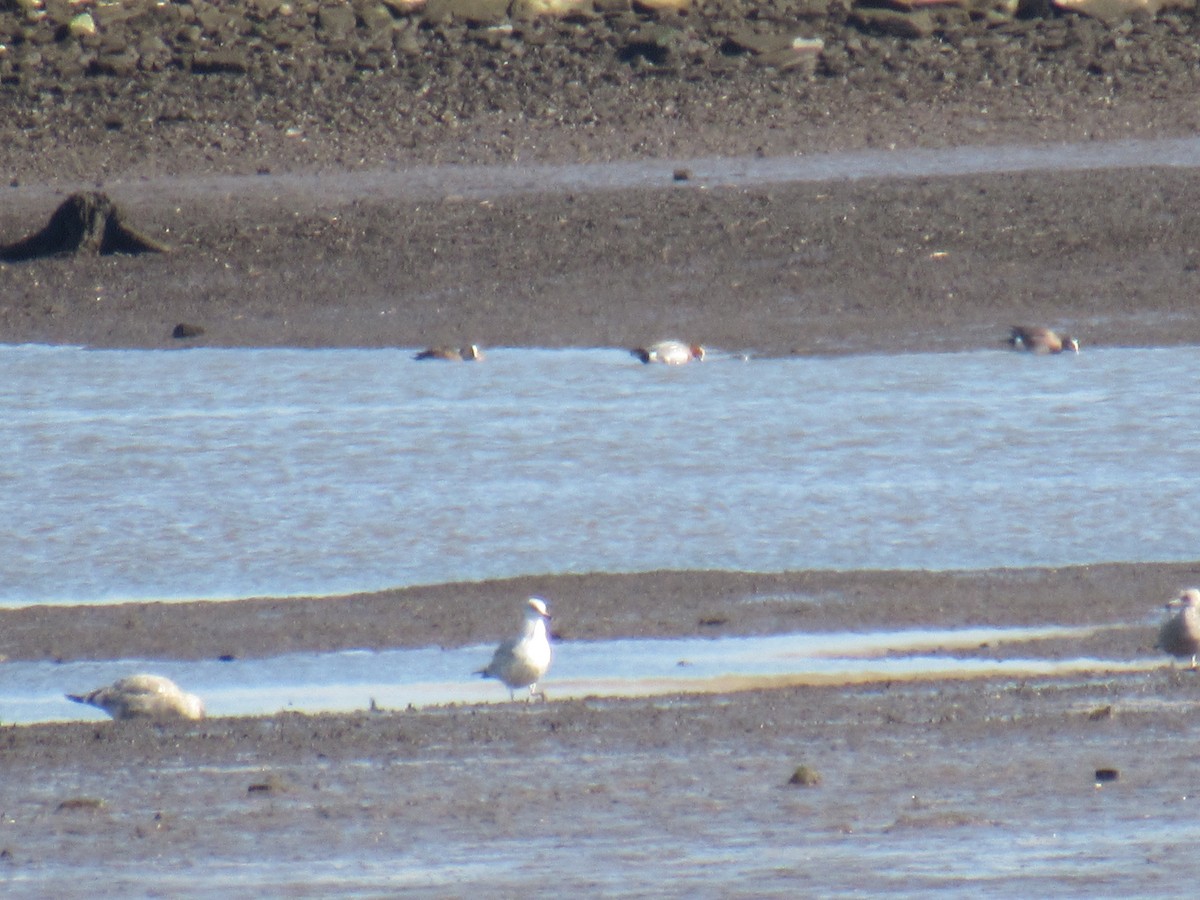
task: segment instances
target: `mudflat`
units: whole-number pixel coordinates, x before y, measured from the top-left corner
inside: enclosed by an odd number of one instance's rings
[[[764,689],[650,697],[554,699],[553,669],[544,683],[549,702],[212,719],[197,723],[82,722],[0,727],[6,798],[2,872],[13,886],[81,897],[80,877],[103,878],[108,894],[243,890],[348,894],[410,890],[427,895],[575,890],[619,894],[709,892],[757,897],[807,884],[833,894],[991,888],[1015,897],[1033,885],[1064,887],[1086,866],[1107,884],[1145,891],[1149,859],[1151,884],[1167,885],[1155,864],[1195,830],[1189,764],[1195,729],[1197,676],[1154,650],[1160,602],[1197,577],[1199,565],[1126,564],[1046,570],[749,573],[693,572],[565,576],[427,587],[352,597],[11,610],[0,613],[1,649],[13,659],[191,658],[490,641],[506,635],[514,598],[533,591],[553,599],[559,657],[570,654],[572,641],[610,637],[728,635],[1023,624],[1095,626],[1082,636],[933,651],[949,660],[989,659],[1072,665],[1056,673],[979,676],[962,667],[938,674],[838,683],[827,679]]]
[[[1066,328],[1089,347],[1200,344],[1199,171],[1195,167],[880,179],[724,187],[689,176],[688,160],[704,156],[774,157],[838,152],[1194,136],[1200,124],[1197,16],[1187,9],[1112,23],[1052,13],[1013,19],[949,12],[930,30],[866,20],[844,5],[705,3],[682,15],[597,3],[593,14],[513,26],[392,11],[386,47],[363,14],[347,26],[342,4],[298,4],[281,38],[276,3],[223,19],[211,4],[180,4],[108,21],[97,7],[98,40],[21,6],[1,9],[0,244],[36,231],[70,191],[104,189],[138,228],[173,247],[166,255],[57,257],[0,264],[0,340],[110,346],[630,346],[670,335],[752,355],[995,348],[1018,322]],[[974,656],[1097,659],[1092,674],[806,686],[727,694],[211,720],[197,724],[69,723],[0,728],[4,804],[0,880],[25,894],[392,893],[796,894],[988,889],[1011,897],[1068,891],[1082,871],[1112,892],[1169,894],[1196,869],[1176,847],[1194,845],[1195,678],[1152,650],[1161,603],[1196,579],[1197,565],[1132,564],[974,573],[666,573],[554,576],[416,588],[352,597],[0,611],[0,651],[11,660],[204,658],[483,642],[504,636],[514,599],[531,592],[552,598],[562,653],[573,640],[998,624],[1097,625],[1085,640],[979,647]],[[531,190],[472,200],[451,187],[461,164],[516,167],[628,160],[662,164],[658,182],[632,189]],[[442,165],[448,187],[429,196],[347,196],[347,179]],[[745,32],[821,37],[821,58],[789,67],[763,64]],[[789,783],[801,764],[820,776],[816,786]],[[181,322],[204,330],[183,342],[171,336]]]
[[[72,256],[3,264],[0,340],[165,348],[179,323],[204,329],[188,343],[225,346],[417,346],[459,342],[513,346],[633,346],[676,336],[733,351],[768,354],[968,349],[999,346],[1014,323],[1071,330],[1086,346],[1196,343],[1198,175],[1195,167],[854,180],[733,187],[688,177],[688,160],[705,156],[782,157],[874,149],[901,159],[916,148],[1072,143],[1196,135],[1199,126],[1196,16],[1186,9],[1114,23],[1055,13],[1010,19],[943,8],[916,31],[843,5],[706,3],[680,15],[617,2],[571,16],[490,23],[445,3],[422,14],[389,3],[388,24],[360,10],[357,27],[320,5],[255,4],[222,17],[207,4],[146,5],[121,16],[94,9],[99,36],[75,36],[56,7],[29,22],[16,10],[0,11],[5,86],[0,97],[0,243],[10,244],[41,228],[69,190],[102,188],[142,232],[175,247],[167,256]],[[530,169],[528,190],[479,199],[458,192],[454,173],[463,164],[512,167],[643,160],[651,175],[635,189],[554,189]],[[763,40],[820,39],[820,57],[803,65],[765,64]],[[421,195],[363,189],[361,181],[416,167],[435,166]]]

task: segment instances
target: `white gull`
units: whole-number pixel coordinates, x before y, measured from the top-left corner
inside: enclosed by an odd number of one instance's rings
[[[83,695],[66,695],[69,700],[98,707],[117,720],[140,718],[165,719],[177,718],[195,720],[205,718],[204,704],[198,696],[183,692],[174,682],[162,676],[147,674],[137,674],[123,678],[110,685],[99,688]]]
[[[1175,657],[1185,659],[1191,657],[1191,668],[1196,670],[1197,664],[1196,656],[1200,651],[1200,590],[1192,587],[1181,592],[1180,596],[1167,603],[1165,608],[1173,614],[1161,627],[1156,647]]]
[[[537,684],[545,674],[551,664],[552,652],[546,625],[551,617],[542,598],[531,597],[525,602],[524,615],[521,633],[516,637],[505,641],[498,646],[489,665],[476,673],[485,678],[496,678],[509,688],[511,698],[515,699],[515,691],[520,688],[529,687],[530,697],[540,696],[545,700],[545,693],[537,690]]]

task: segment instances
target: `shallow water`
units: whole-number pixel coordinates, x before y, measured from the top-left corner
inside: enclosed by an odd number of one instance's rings
[[[1099,630],[1093,627],[1045,627],[908,630],[899,632],[796,634],[744,638],[631,640],[562,643],[556,647],[554,666],[542,686],[552,699],[650,696],[695,693],[722,693],[770,687],[939,678],[1014,677],[1142,670],[1161,667],[1161,659],[1129,664],[1091,659],[1047,660],[1030,659],[998,660],[952,656],[947,653],[996,643],[1084,637]],[[107,719],[106,713],[65,700],[64,692],[80,694],[128,675],[148,671],[167,676],[204,698],[209,715],[271,715],[281,711],[313,713],[416,707],[457,703],[509,702],[509,693],[499,682],[472,677],[491,658],[492,646],[293,654],[248,660],[6,662],[0,686],[0,721],[9,724],[81,719]]]
[[[402,169],[296,174],[150,179],[105,184],[124,202],[147,202],[165,197],[219,195],[239,197],[239,203],[288,196],[317,205],[377,199],[438,199],[450,196],[472,199],[556,191],[619,190],[670,187],[681,190],[722,186],[743,187],[784,183],[960,176],[1016,172],[1067,172],[1151,167],[1192,168],[1200,166],[1200,137],[1186,137],[1030,145],[1020,144],[866,150],[777,157],[715,157],[666,160],[640,160],[605,163],[432,166],[415,166]],[[31,196],[63,190],[63,186],[30,185],[13,190]],[[682,169],[690,173],[687,181],[674,181],[674,173]]]
[[[700,568],[768,571],[807,568],[969,569],[1116,561],[1180,561],[1196,557],[1189,521],[1199,498],[1200,445],[1188,437],[1200,414],[1200,375],[1186,350],[1106,349],[1047,359],[1005,352],[752,360],[726,358],[674,369],[641,366],[622,350],[493,350],[482,364],[418,364],[403,350],[266,350],[88,351],[74,348],[6,347],[0,353],[0,568],[0,604],[9,605],[330,593],[539,573]]]

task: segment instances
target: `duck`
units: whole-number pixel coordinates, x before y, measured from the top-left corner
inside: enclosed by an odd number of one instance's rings
[[[110,685],[104,686],[82,695],[67,694],[66,698],[74,702],[94,706],[105,711],[115,720],[126,720],[144,718],[161,720],[170,719],[201,720],[205,717],[204,704],[198,696],[183,691],[171,680],[162,676],[150,674],[137,674],[122,678]]]
[[[1197,667],[1197,655],[1200,651],[1200,589],[1191,588],[1181,591],[1179,596],[1166,604],[1166,610],[1172,614],[1161,627],[1156,647],[1174,657],[1182,659],[1191,658],[1190,668],[1194,671]]]
[[[1037,354],[1057,354],[1068,350],[1079,353],[1079,341],[1068,335],[1060,335],[1050,329],[1038,326],[1013,326],[1007,342],[1015,349],[1028,351]]]
[[[681,365],[695,360],[702,361],[705,357],[705,349],[699,345],[690,345],[680,341],[672,340],[664,340],[645,347],[634,348],[630,352],[644,364],[655,363],[660,363],[668,365]]]
[[[488,665],[475,673],[485,678],[497,679],[509,689],[510,699],[515,699],[515,691],[525,688],[529,688],[529,699],[538,696],[545,700],[545,693],[536,687],[548,670],[552,659],[552,653],[547,627],[551,619],[546,603],[542,598],[530,597],[524,602],[522,627],[518,635],[501,643],[496,649]]]
[[[417,360],[473,361],[479,361],[485,357],[482,351],[476,343],[460,348],[441,346],[431,347],[417,353],[413,358]]]

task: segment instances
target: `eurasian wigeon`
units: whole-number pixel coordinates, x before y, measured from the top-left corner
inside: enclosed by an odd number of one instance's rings
[[[475,343],[461,348],[442,346],[428,348],[416,354],[413,359],[420,360],[472,361],[482,360],[484,355],[480,348]]]
[[[1055,331],[1042,327],[1013,326],[1008,342],[1013,348],[1039,354],[1057,354],[1068,350],[1079,353],[1079,341],[1068,335],[1058,335]]]
[[[673,340],[664,340],[643,348],[639,347],[629,351],[643,363],[660,363],[668,365],[681,365],[695,360],[702,361],[706,355],[703,346],[686,344],[682,342]]]

